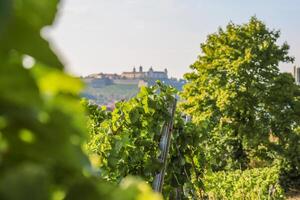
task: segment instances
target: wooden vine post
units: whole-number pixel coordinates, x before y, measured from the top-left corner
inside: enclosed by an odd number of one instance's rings
[[[166,121],[163,126],[159,146],[161,153],[158,158],[159,162],[163,165],[160,171],[155,177],[153,183],[153,187],[154,191],[161,193],[162,191],[164,180],[165,173],[167,166],[167,158],[168,156],[171,139],[172,130],[173,128],[173,124],[176,108],[177,101],[174,97],[174,101],[170,106],[168,110],[171,116],[170,120]]]

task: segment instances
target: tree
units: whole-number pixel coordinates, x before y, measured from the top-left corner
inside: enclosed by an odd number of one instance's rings
[[[291,75],[279,72],[278,66],[282,62],[288,63],[293,62],[294,58],[288,55],[289,46],[285,43],[278,46],[277,41],[280,36],[280,31],[268,29],[264,23],[253,16],[248,23],[241,25],[229,23],[224,31],[221,27],[217,33],[209,35],[205,43],[201,44],[202,53],[191,67],[193,71],[184,75],[189,82],[184,88],[182,95],[184,100],[180,107],[187,113],[192,116],[194,122],[200,126],[203,132],[207,134],[207,139],[200,144],[206,149],[205,154],[213,170],[246,168],[258,158],[264,162],[271,162],[276,155],[285,152],[286,144],[290,135],[295,135],[295,130],[299,125],[299,87],[295,85]]]

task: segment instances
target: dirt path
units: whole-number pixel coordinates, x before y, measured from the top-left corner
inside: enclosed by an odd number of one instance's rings
[[[288,192],[287,196],[288,198],[286,199],[291,200],[300,200],[300,190],[290,190],[292,191]]]

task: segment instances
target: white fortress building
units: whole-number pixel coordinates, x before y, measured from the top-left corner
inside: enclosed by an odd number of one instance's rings
[[[143,67],[141,66],[140,66],[138,71],[137,72],[135,66],[132,71],[133,72],[123,72],[121,75],[122,78],[133,79],[168,79],[168,72],[166,68],[164,71],[154,71],[152,67],[147,71],[143,71]]]
[[[84,82],[96,88],[98,87],[102,87],[106,85],[116,84],[123,85],[137,85],[138,87],[145,86],[153,85],[154,84],[156,80],[160,80],[167,84],[172,85],[172,84],[177,86],[178,84],[181,88],[182,83],[178,81],[173,78],[169,79],[168,77],[168,73],[167,69],[164,69],[164,71],[154,71],[152,67],[150,67],[148,71],[143,71],[143,67],[141,66],[140,66],[138,72],[134,66],[133,70],[130,72],[122,72],[121,74],[111,73],[99,73],[91,74],[87,76],[81,78],[85,81]]]

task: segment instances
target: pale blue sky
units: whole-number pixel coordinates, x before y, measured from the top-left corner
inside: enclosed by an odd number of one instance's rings
[[[171,76],[180,77],[189,70],[188,66],[195,61],[200,51],[200,43],[205,41],[207,34],[215,32],[219,26],[224,27],[230,20],[237,24],[247,22],[250,17],[255,15],[262,20],[271,28],[281,29],[282,33],[280,42],[287,41],[291,47],[290,54],[296,57],[295,64],[300,65],[300,0],[172,0],[65,0],[61,6],[60,14],[54,26],[47,34],[54,43],[54,47],[60,52],[68,70],[76,75],[85,75],[100,72],[119,72],[131,70],[133,66],[142,65],[146,67],[152,66],[156,69],[161,70],[167,67]],[[292,65],[281,67],[285,71],[291,71]]]

